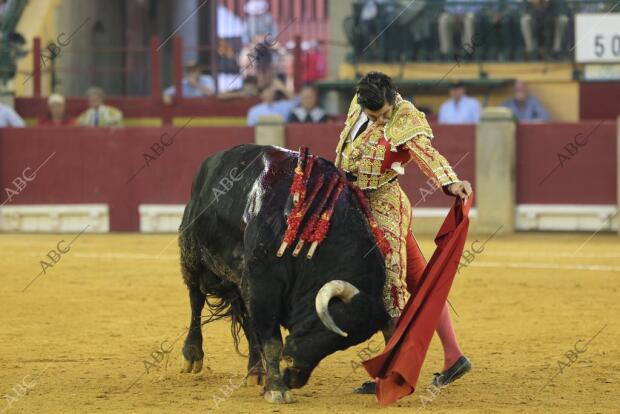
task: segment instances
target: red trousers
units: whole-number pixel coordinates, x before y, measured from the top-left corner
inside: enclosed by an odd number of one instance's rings
[[[427,262],[422,253],[416,240],[411,231],[409,231],[406,241],[406,251],[407,255],[406,270],[406,281],[407,289],[412,296],[415,295],[417,285],[424,271]]]

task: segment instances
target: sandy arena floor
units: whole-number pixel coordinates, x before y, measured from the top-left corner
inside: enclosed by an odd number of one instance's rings
[[[179,373],[182,362],[180,350],[189,318],[189,304],[179,270],[176,243],[171,235],[83,235],[73,242],[70,250],[23,292],[24,287],[41,271],[40,260],[51,261],[44,256],[62,240],[70,241],[73,235],[1,235],[0,303],[0,413],[196,413],[215,410],[225,413],[362,413],[379,411],[374,397],[353,395],[351,389],[365,379],[365,371],[357,367],[366,344],[331,356],[318,367],[306,388],[294,391],[298,403],[279,407],[264,402],[257,387],[241,387],[247,360],[235,354],[226,320],[205,327],[205,369],[198,375]],[[475,366],[471,373],[433,396],[425,387],[442,364],[439,340],[434,338],[415,394],[380,412],[503,413],[620,413],[620,237],[599,234],[589,240],[590,234],[555,235],[541,234],[494,238],[456,278],[450,299],[458,315],[452,314],[462,347]],[[421,239],[427,258],[433,250],[432,239],[428,237]],[[372,348],[381,340],[375,336]]]

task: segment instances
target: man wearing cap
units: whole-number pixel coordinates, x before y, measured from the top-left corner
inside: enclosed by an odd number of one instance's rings
[[[182,94],[183,98],[195,98],[213,96],[215,87],[214,81],[211,76],[202,74],[202,69],[198,62],[194,60],[187,62],[185,67],[186,75],[182,80]],[[170,86],[163,93],[162,99],[165,104],[171,104],[176,93],[176,89],[175,86]]]
[[[481,106],[477,99],[467,96],[463,82],[458,82],[451,83],[449,93],[451,98],[441,105],[438,116],[438,122],[444,124],[474,124],[480,121],[481,110]]]
[[[47,102],[49,111],[46,117],[39,119],[37,125],[40,126],[71,126],[75,124],[75,120],[73,117],[69,117],[66,113],[65,106],[65,96],[53,92],[48,98]]]

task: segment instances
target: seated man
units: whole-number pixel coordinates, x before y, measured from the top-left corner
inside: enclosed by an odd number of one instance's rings
[[[528,58],[533,59],[537,59],[544,56],[550,56],[556,58],[560,57],[562,50],[562,44],[565,32],[568,25],[569,19],[564,9],[565,5],[563,1],[559,0],[529,0],[526,12],[521,18],[521,28]]]
[[[186,75],[182,80],[182,94],[183,98],[195,98],[213,96],[215,87],[214,81],[211,76],[202,74],[201,66],[199,65],[197,61],[194,60],[187,63],[185,67]],[[176,89],[175,86],[169,86],[163,93],[162,99],[165,104],[171,104],[176,93]]]
[[[439,110],[438,118],[438,122],[442,124],[471,124],[479,122],[481,111],[481,106],[477,99],[467,96],[463,82],[456,82],[451,84],[449,89],[450,99],[442,104]]]
[[[55,93],[49,96],[47,102],[49,111],[45,117],[39,119],[37,125],[40,126],[71,126],[75,124],[75,119],[66,114],[65,105],[65,97],[59,94]]]
[[[247,126],[254,126],[258,124],[261,116],[276,115],[282,118],[283,121],[287,121],[293,109],[298,103],[298,99],[292,98],[292,94],[285,89],[282,82],[277,79],[268,87],[263,89],[260,94],[262,102],[250,108],[247,117]]]
[[[461,46],[470,54],[474,53],[473,47],[475,31],[475,24],[477,15],[481,10],[481,6],[474,1],[466,5],[457,0],[446,0],[445,11],[438,17],[440,50],[443,58],[450,58],[453,51],[453,32],[455,28],[462,28],[461,33]],[[455,2],[461,4],[450,4]]]
[[[537,98],[529,94],[527,86],[523,81],[517,80],[514,85],[514,97],[505,101],[502,105],[512,111],[516,119],[520,122],[549,122],[549,115]]]
[[[521,57],[522,49],[522,44],[519,26],[520,19],[523,12],[522,0],[501,0],[495,2],[491,7],[485,8],[481,18],[481,34],[480,38],[476,35],[472,44],[474,48],[479,47],[483,50],[486,59],[503,61],[517,59]]]
[[[300,98],[300,106],[299,106],[293,110],[289,118],[289,122],[294,123],[323,123],[327,121],[327,115],[324,110],[318,106],[317,90],[312,85],[306,85],[301,91],[299,96]]]
[[[1,103],[0,104],[0,128],[11,127],[26,127],[25,123],[23,120],[11,106]]]
[[[119,109],[104,104],[105,93],[100,87],[92,87],[87,90],[86,94],[88,99],[89,109],[88,109],[80,114],[77,120],[78,125],[82,126],[103,127],[123,127],[123,114]]]

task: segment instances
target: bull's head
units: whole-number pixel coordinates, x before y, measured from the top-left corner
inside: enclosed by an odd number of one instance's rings
[[[315,313],[301,324],[294,324],[290,329],[290,334],[287,338],[283,354],[284,370],[284,381],[289,388],[298,388],[304,386],[308,380],[313,370],[323,358],[335,352],[363,342],[384,326],[387,321],[388,316],[381,302],[372,298],[350,283],[342,280],[334,280],[324,284],[318,292],[315,298]]]

